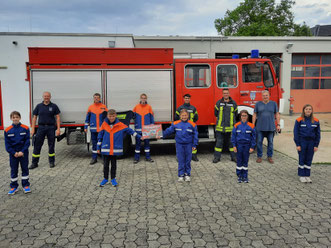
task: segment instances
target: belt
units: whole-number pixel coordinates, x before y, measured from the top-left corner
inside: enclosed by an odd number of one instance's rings
[[[55,127],[55,124],[38,124],[38,126],[43,126],[48,127],[46,126]]]

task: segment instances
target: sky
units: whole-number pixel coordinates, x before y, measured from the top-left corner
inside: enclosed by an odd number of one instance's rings
[[[171,35],[216,36],[217,32],[214,26],[214,19],[223,17],[227,9],[232,10],[244,0],[134,0],[0,0],[0,32],[40,32],[63,33],[100,33],[146,35]],[[308,26],[313,27],[318,24],[322,25],[331,24],[331,0],[296,0],[296,3],[292,10],[295,16],[295,22],[301,24],[305,21]]]

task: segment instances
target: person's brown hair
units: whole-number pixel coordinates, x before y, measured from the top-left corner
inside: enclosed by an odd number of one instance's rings
[[[140,99],[143,95],[144,96],[147,98],[147,95],[144,93],[143,92],[140,96]]]
[[[21,114],[17,111],[12,111],[10,115],[10,119],[14,118],[12,117],[16,115],[20,117],[21,119]]]
[[[107,113],[108,115],[112,115],[116,114],[116,110],[114,109],[109,109]]]
[[[303,107],[301,117],[304,119],[308,117],[306,117],[304,112],[305,108],[310,107],[311,107],[312,111],[310,118],[311,122],[314,123],[314,120],[313,109],[312,105],[308,104],[304,105]]]
[[[97,96],[101,98],[101,94],[100,93],[96,93],[92,96]]]

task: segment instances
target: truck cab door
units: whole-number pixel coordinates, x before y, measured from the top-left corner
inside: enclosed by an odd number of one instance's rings
[[[266,89],[265,88],[263,80],[263,64],[259,62],[255,63],[256,62],[250,62],[252,63],[246,62],[248,63],[242,63],[241,66],[241,72],[240,95],[240,105],[247,106],[253,108],[254,108],[257,102],[262,100],[262,91]]]
[[[186,93],[191,95],[191,105],[195,106],[197,110],[199,118],[197,122],[198,125],[209,125],[214,123],[213,112],[214,103],[213,101],[214,97],[214,93],[212,83],[212,68],[210,64],[205,62],[201,63],[200,64],[198,61],[181,63],[176,64],[176,109],[183,104],[183,97]]]

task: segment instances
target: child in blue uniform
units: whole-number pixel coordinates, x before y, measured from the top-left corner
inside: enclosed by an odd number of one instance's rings
[[[12,121],[12,125],[7,128],[4,133],[5,139],[5,144],[6,150],[9,154],[10,163],[11,171],[11,179],[9,195],[12,195],[16,193],[18,188],[18,172],[19,164],[21,164],[22,174],[22,185],[24,193],[29,193],[31,192],[30,188],[29,177],[28,160],[29,156],[28,151],[30,144],[30,134],[29,127],[20,123],[21,116],[19,112],[14,111],[9,115]]]
[[[168,136],[175,133],[176,146],[176,150],[178,162],[178,182],[186,181],[190,181],[191,172],[191,168],[192,150],[195,150],[198,143],[198,134],[197,127],[195,123],[189,120],[189,115],[187,109],[182,109],[180,112],[180,120],[173,122],[171,126],[164,131],[163,136],[164,137]]]
[[[114,109],[110,109],[107,113],[107,117],[102,124],[100,131],[98,135],[97,152],[102,154],[104,159],[104,178],[100,184],[100,187],[102,187],[109,182],[109,163],[111,163],[111,171],[110,169],[111,177],[111,183],[115,188],[118,184],[116,180],[117,156],[123,155],[123,140],[126,134],[129,134],[139,138],[140,140],[141,136],[134,131],[123,123],[118,120],[116,116],[116,112]]]
[[[238,183],[244,182],[247,183],[249,182],[248,177],[248,164],[250,153],[253,153],[256,143],[256,132],[252,123],[248,122],[248,111],[242,110],[240,114],[241,121],[235,124],[232,133],[231,141],[233,145],[234,151],[237,155],[237,165],[236,172],[238,179]]]
[[[298,174],[300,182],[307,183],[311,183],[310,174],[311,166],[314,154],[318,149],[319,144],[320,140],[320,124],[318,119],[313,117],[313,109],[311,105],[307,104],[303,108],[301,117],[296,119],[294,129],[294,139],[299,156]]]

